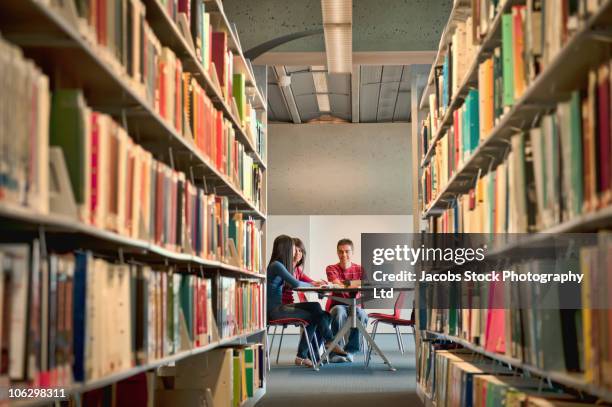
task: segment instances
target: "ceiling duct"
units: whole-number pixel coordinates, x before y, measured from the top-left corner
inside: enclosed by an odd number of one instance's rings
[[[352,67],[352,0],[321,0],[321,4],[323,21],[327,63],[327,68],[329,73],[351,73]]]

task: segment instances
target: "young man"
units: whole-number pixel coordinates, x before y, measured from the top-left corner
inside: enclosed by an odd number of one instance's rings
[[[343,285],[346,280],[361,280],[363,273],[362,265],[352,263],[353,243],[350,239],[344,238],[337,242],[337,254],[340,261],[336,264],[330,265],[326,267],[326,272],[329,282],[336,284]],[[361,336],[356,328],[351,328],[348,341],[343,350],[349,354],[345,357],[337,355],[332,356],[330,361],[337,362],[353,361],[353,353],[359,352]],[[331,308],[332,322],[331,326],[333,335],[336,335],[347,319],[349,310],[348,306],[332,300]],[[365,311],[357,307],[357,316],[362,323],[367,326],[367,315]],[[350,297],[350,293],[343,293],[343,297]]]

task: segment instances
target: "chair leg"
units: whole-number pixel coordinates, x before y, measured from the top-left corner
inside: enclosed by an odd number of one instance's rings
[[[271,367],[271,362],[270,357],[272,350],[273,352],[273,347],[276,335],[277,330],[277,326],[275,324],[274,326],[274,330],[272,334],[272,339],[270,342],[268,349],[268,362],[269,370]]]
[[[286,327],[287,326],[283,325],[280,338],[279,343],[276,360],[276,364],[280,363],[279,362],[279,360],[280,350],[281,350],[284,333],[284,331]]]
[[[396,335],[398,343],[398,346],[402,355],[403,355],[403,348],[400,331],[399,332],[399,328],[397,325],[393,328],[395,328]]]
[[[308,348],[310,355],[311,360],[313,364],[313,370],[317,371],[318,370],[317,365],[314,358],[314,353],[309,337],[305,328],[304,326],[303,329]]]
[[[366,360],[365,367],[368,367],[371,359],[372,350],[372,346],[369,346],[368,353],[367,351],[367,356]],[[374,327],[372,335],[372,340],[375,340],[376,332],[377,334],[377,329],[379,321],[378,320],[374,322],[373,327]]]

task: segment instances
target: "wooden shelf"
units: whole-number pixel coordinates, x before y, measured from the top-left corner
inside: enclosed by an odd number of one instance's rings
[[[488,136],[482,140],[474,152],[453,175],[423,213],[424,218],[440,215],[446,207],[446,203],[457,195],[468,192],[473,186],[479,173],[481,177],[504,160],[509,147],[509,140],[512,135],[529,128],[541,113],[555,106],[557,102],[567,99],[572,91],[579,87],[589,69],[597,60],[600,54],[597,32],[600,25],[608,25],[612,23],[612,0],[606,0],[595,14],[589,18],[567,43],[540,75],[528,87],[522,96],[500,120]]]
[[[180,352],[151,362],[144,365],[137,366],[124,371],[114,373],[103,378],[83,383],[77,383],[65,389],[66,396],[71,395],[80,394],[112,384],[143,372],[176,362],[191,356],[200,354],[222,346],[230,345],[235,342],[246,339],[254,335],[262,333],[266,329],[259,329],[252,332],[222,339],[204,346]],[[44,399],[38,398],[36,399],[15,399],[10,402],[10,405],[16,407],[34,407],[48,404],[63,399]],[[265,387],[261,393],[257,395],[260,399],[265,392]]]
[[[249,398],[241,404],[241,407],[255,407],[258,402],[262,399],[266,392],[266,386],[264,385],[265,386],[254,391],[254,393],[253,397]]]
[[[421,401],[424,407],[435,407],[436,405],[435,401],[433,401],[432,397],[426,393],[426,391],[417,383],[416,389],[416,393],[419,398]]]
[[[427,334],[437,339],[449,341],[456,343],[470,350],[513,367],[560,384],[598,397],[606,401],[612,401],[612,391],[606,389],[585,381],[582,375],[578,374],[556,371],[547,371],[528,364],[526,364],[515,358],[487,351],[483,348],[458,337],[442,334],[434,331],[426,330]]]
[[[126,257],[132,257],[138,260],[146,260],[151,263],[156,262],[163,263],[168,262],[179,265],[185,265],[210,269],[220,269],[235,273],[241,276],[250,278],[265,279],[265,274],[257,273],[218,261],[205,259],[197,256],[185,253],[178,253],[146,241],[125,236],[87,224],[66,216],[55,214],[39,214],[32,211],[28,208],[0,203],[0,218],[2,222],[4,231],[10,230],[11,222],[26,226],[35,231],[40,227],[44,228],[45,233],[61,235],[64,246],[75,248],[93,248],[106,251],[124,252]]]
[[[221,91],[216,85],[197,57],[194,50],[182,34],[176,24],[170,17],[164,9],[159,0],[142,0],[146,7],[146,14],[147,20],[158,38],[162,44],[172,49],[183,63],[183,67],[184,71],[191,73],[205,90],[217,108],[223,111],[225,116],[231,121],[236,131],[237,139],[246,146],[246,151],[251,153],[257,163],[265,170],[266,164],[259,154],[253,140],[248,137],[238,118],[234,114],[227,102],[223,97]],[[254,86],[254,79],[251,85]],[[261,109],[265,109],[265,104]]]
[[[107,52],[83,38],[74,25],[56,9],[45,4],[40,0],[7,0],[0,3],[0,31],[4,37],[22,47],[26,55],[36,60],[43,69],[51,70],[59,80],[84,89],[88,105],[97,110],[117,116],[123,117],[128,133],[136,142],[154,154],[157,159],[169,164],[188,175],[193,173],[196,181],[206,179],[207,187],[229,197],[232,207],[250,213],[255,217],[265,220],[265,215],[248,200],[245,195],[211,164],[195,147],[192,141],[183,137],[149,105],[130,78],[112,65],[105,56]],[[24,34],[24,27],[29,27]]]

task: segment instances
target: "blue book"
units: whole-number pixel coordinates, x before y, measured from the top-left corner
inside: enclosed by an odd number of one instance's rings
[[[448,54],[444,56],[443,71],[442,69],[443,77],[442,101],[445,112],[449,104],[450,85],[449,82],[449,61]]]
[[[73,373],[75,381],[85,381],[85,345],[87,338],[86,322],[87,276],[87,266],[90,254],[83,252],[76,252],[76,263],[74,272],[73,295],[73,351],[74,355],[73,364]]]

